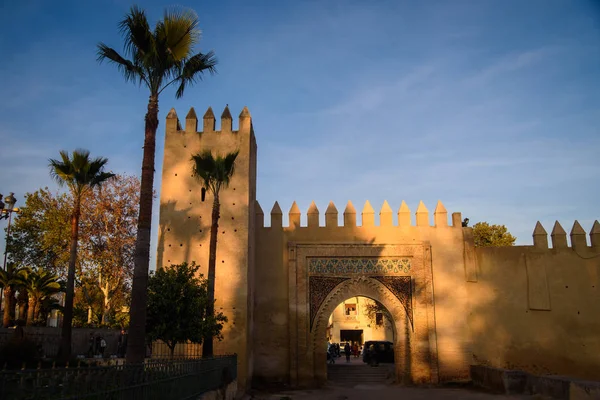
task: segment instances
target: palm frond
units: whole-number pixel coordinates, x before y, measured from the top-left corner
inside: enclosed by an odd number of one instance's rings
[[[216,72],[215,66],[217,62],[213,52],[205,54],[199,53],[193,56],[193,47],[200,40],[201,32],[198,28],[198,15],[190,9],[180,7],[167,9],[162,19],[158,21],[154,29],[150,28],[145,12],[137,6],[133,6],[119,24],[119,28],[124,40],[124,57],[103,43],[98,44],[98,62],[106,60],[116,65],[127,81],[142,82],[148,87],[153,95],[159,94],[167,87],[177,82],[178,86],[176,96],[181,98],[186,87],[201,79],[203,71],[207,71],[212,74]]]
[[[198,27],[198,16],[193,10],[181,7],[172,7],[165,11],[163,19],[157,25],[157,38],[165,43],[165,48],[175,61],[183,60],[189,55],[194,45],[198,43],[201,33]]]
[[[122,73],[126,81],[137,82],[141,85],[142,81],[147,84],[147,78],[143,69],[139,66],[124,58],[115,50],[109,47],[103,43],[99,43],[97,51],[97,60],[100,64],[105,60],[116,65],[118,70]]]
[[[102,171],[109,159],[100,157],[91,160],[89,150],[77,149],[69,156],[68,152],[62,151],[60,153],[62,161],[51,159],[49,161],[50,175],[61,185],[66,185],[79,197],[89,189],[100,185],[107,180],[113,177],[114,174]]]
[[[144,10],[135,5],[131,7],[129,12],[119,24],[119,28],[124,40],[124,48],[127,54],[128,54],[135,59],[141,59],[154,52],[154,39]]]
[[[178,82],[179,80],[179,86],[176,92],[176,97],[180,98],[183,96],[186,86],[191,85],[202,79],[203,74],[207,71],[212,75],[216,73],[216,69],[217,59],[213,51],[209,51],[207,54],[199,53],[184,61],[183,66],[182,64]]]
[[[193,168],[193,175],[201,180],[204,188],[211,191],[214,194],[218,194],[221,188],[228,186],[235,170],[235,161],[240,151],[236,151],[228,154],[224,157],[219,155],[215,158],[210,150],[206,150],[201,153],[192,156]]]

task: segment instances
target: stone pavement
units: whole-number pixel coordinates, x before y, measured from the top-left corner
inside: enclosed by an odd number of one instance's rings
[[[533,399],[537,397],[519,395],[521,396],[496,395],[470,389],[448,388],[427,388],[405,387],[394,385],[357,385],[353,387],[346,387],[329,384],[328,386],[322,389],[290,391],[255,393],[246,398],[257,400],[360,400],[365,399],[388,400],[446,400],[455,399],[476,400]]]

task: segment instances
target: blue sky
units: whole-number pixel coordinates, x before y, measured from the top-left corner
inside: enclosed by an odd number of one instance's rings
[[[183,99],[176,100],[171,90],[161,96],[155,187],[159,189],[166,112],[174,106],[182,118],[193,105],[200,115],[211,105],[218,115],[227,102],[235,116],[247,104],[252,114],[258,145],[258,199],[267,215],[276,199],[286,212],[295,199],[304,213],[313,199],[323,214],[329,200],[333,200],[341,213],[347,201],[352,200],[359,212],[368,198],[377,212],[385,199],[396,210],[404,199],[413,212],[421,199],[432,212],[439,198],[450,212],[459,211],[472,220],[506,225],[522,244],[531,244],[531,232],[539,219],[549,232],[555,219],[568,231],[577,218],[587,232],[600,213],[600,4],[595,0],[411,1],[220,1],[177,3],[196,9],[204,35],[198,50],[214,50],[219,60],[218,73],[188,91]],[[133,3],[120,0],[89,2],[85,1],[3,0],[0,4],[0,172],[0,193],[14,192],[23,205],[23,194],[44,186],[55,187],[48,176],[47,159],[57,156],[59,149],[89,148],[93,155],[107,156],[111,170],[139,175],[147,90],[125,83],[115,68],[95,62],[95,45],[100,41],[122,50],[117,24]],[[137,4],[146,9],[153,24],[170,2],[144,1]]]

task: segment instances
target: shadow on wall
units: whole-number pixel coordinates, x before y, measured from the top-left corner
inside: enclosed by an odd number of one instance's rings
[[[172,261],[170,259],[164,260],[165,246],[168,237],[168,242],[167,247],[178,246],[184,248],[184,253],[183,260],[173,260],[174,263],[187,262],[191,262],[196,260],[190,260],[190,256],[192,243],[201,240],[209,234],[208,229],[203,229],[202,216],[196,216],[191,214],[192,206],[181,209],[177,209],[177,201],[169,201],[160,204],[161,225],[160,223],[157,251],[157,268],[162,268],[171,265]],[[173,229],[176,225],[177,229]]]
[[[549,249],[547,235],[539,223],[534,232],[534,246],[522,246],[498,248],[477,248],[479,282],[469,283],[469,291],[472,302],[469,321],[473,338],[473,349],[474,363],[499,368],[521,370],[538,375],[563,375],[581,379],[600,380],[600,338],[597,334],[600,330],[600,247],[594,245],[597,241],[592,230],[592,246],[587,246],[585,232],[575,224],[571,232],[571,248],[567,244],[567,234],[557,222],[551,235],[553,247]]]
[[[329,316],[337,304],[348,297],[360,295],[379,301],[392,311],[396,323],[397,360],[402,360],[398,374],[399,378],[410,373],[417,381],[427,382],[438,377],[431,346],[435,346],[435,325],[432,307],[430,312],[424,310],[432,305],[432,264],[430,240],[436,240],[435,245],[452,247],[454,259],[450,260],[453,270],[447,273],[462,282],[462,294],[465,299],[464,273],[457,277],[454,270],[463,271],[463,241],[461,221],[457,218],[459,225],[448,226],[448,217],[445,208],[439,202],[434,214],[435,226],[430,225],[429,212],[421,202],[416,213],[416,225],[411,224],[411,213],[404,201],[398,212],[398,225],[393,225],[393,211],[386,201],[379,212],[380,225],[375,226],[375,211],[367,201],[362,212],[362,224],[357,227],[355,207],[349,201],[343,216],[344,226],[338,226],[338,212],[334,204],[330,203],[325,213],[325,226],[319,226],[319,211],[313,201],[307,212],[307,226],[300,226],[301,212],[295,201],[289,211],[289,227],[282,224],[283,213],[277,201],[271,211],[271,227],[263,227],[264,213],[257,204],[257,274],[255,354],[256,363],[255,384],[278,381],[288,383],[282,371],[290,371],[288,378],[292,385],[310,384],[311,379],[319,380],[326,376],[326,344],[325,325]],[[391,273],[368,271],[352,271],[340,274],[336,271],[308,272],[308,260],[322,259],[342,263],[346,260],[376,262],[405,258],[412,257],[419,270]],[[388,286],[388,282],[376,276],[411,276],[413,298],[411,307],[419,312],[418,325],[413,325],[401,300],[400,289]],[[322,335],[311,327],[306,302],[310,295],[310,279],[315,275],[323,275],[323,305],[318,306],[316,327],[322,330]],[[456,352],[468,375],[468,362],[465,362],[463,348]],[[464,344],[464,335],[459,335],[458,344]],[[312,337],[311,344],[302,343],[307,337]],[[465,308],[455,306],[452,311]]]

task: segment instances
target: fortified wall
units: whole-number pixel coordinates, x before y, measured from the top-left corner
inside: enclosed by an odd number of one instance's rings
[[[469,323],[471,333],[474,363],[509,369],[518,369],[541,375],[547,374],[568,376],[592,380],[600,380],[600,225],[596,220],[589,234],[589,246],[586,233],[576,220],[570,232],[570,247],[567,242],[567,234],[557,220],[550,235],[552,247],[549,249],[548,234],[538,221],[533,232],[533,246],[476,248],[477,262],[477,273],[468,285],[468,295],[471,300]]]
[[[212,198],[208,192],[203,202],[200,193],[201,184],[191,176],[191,156],[206,149],[222,154],[239,149],[235,174],[229,187],[221,192],[221,215],[218,241],[216,283],[216,309],[228,316],[223,342],[215,342],[215,353],[238,353],[240,389],[264,382],[279,382],[299,386],[310,386],[326,380],[325,335],[328,317],[339,302],[353,296],[363,295],[383,303],[394,318],[396,373],[401,382],[432,383],[468,378],[470,364],[478,363],[500,367],[515,367],[533,372],[554,373],[600,380],[600,336],[600,293],[598,289],[600,268],[600,227],[596,221],[591,234],[591,246],[587,246],[585,231],[576,223],[571,233],[571,247],[567,246],[566,234],[558,224],[552,232],[552,248],[548,248],[546,233],[539,224],[534,231],[534,245],[497,248],[474,248],[472,228],[463,228],[461,213],[449,214],[439,201],[431,214],[422,201],[413,213],[404,201],[395,212],[386,201],[376,212],[368,201],[362,206],[359,225],[355,206],[348,201],[340,218],[338,209],[332,202],[325,208],[325,225],[320,226],[320,211],[314,202],[307,208],[307,226],[301,226],[301,210],[294,201],[288,212],[289,226],[283,226],[283,212],[277,201],[270,211],[270,226],[264,226],[264,212],[256,200],[256,170],[257,150],[251,117],[246,107],[239,116],[239,130],[233,130],[231,114],[227,106],[221,115],[221,129],[217,131],[213,110],[209,108],[203,118],[200,132],[194,108],[188,112],[183,129],[174,109],[167,116],[160,210],[158,267],[196,260],[205,276],[207,272]]]

